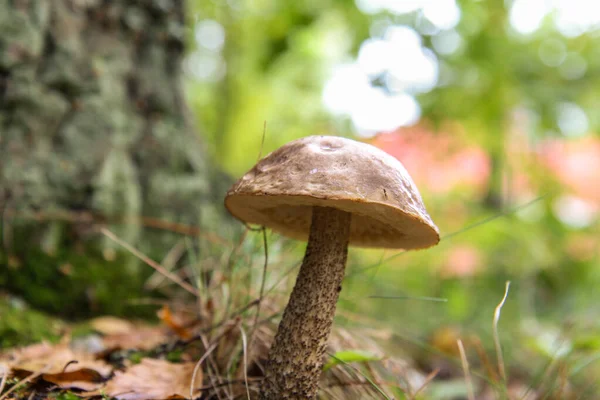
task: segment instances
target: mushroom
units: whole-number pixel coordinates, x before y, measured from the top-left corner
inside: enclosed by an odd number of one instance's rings
[[[348,245],[367,247],[402,249],[416,249],[429,247],[439,243],[439,231],[427,213],[418,190],[402,164],[395,158],[371,145],[344,138],[327,136],[310,136],[288,143],[266,156],[232,186],[225,197],[225,206],[232,215],[243,222],[265,226],[289,237],[308,241],[305,255],[293,290],[270,351],[260,396],[264,400],[311,399],[316,395],[327,344],[344,275]]]

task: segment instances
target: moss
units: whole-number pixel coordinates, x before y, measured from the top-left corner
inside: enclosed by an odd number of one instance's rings
[[[153,307],[132,306],[131,301],[143,296],[142,284],[146,274],[121,267],[128,257],[118,256],[115,261],[105,261],[97,254],[93,256],[62,251],[55,257],[33,249],[25,259],[13,261],[12,265],[2,265],[0,275],[0,287],[10,287],[12,292],[27,299],[32,306],[44,311],[68,318],[79,318],[88,317],[97,313],[104,313],[114,315],[135,315],[141,317],[151,317],[154,312]],[[19,265],[27,265],[26,269]]]
[[[19,300],[0,297],[0,325],[0,348],[6,348],[47,340],[53,342],[58,340],[66,325],[59,319],[51,317],[41,312],[31,309]]]
[[[154,306],[132,306],[132,300],[145,296],[159,297],[158,293],[143,292],[143,282],[153,271],[149,268],[123,268],[127,265],[131,265],[132,255],[116,252],[114,259],[106,260],[98,247],[90,243],[67,246],[68,238],[73,235],[72,228],[66,225],[59,235],[64,242],[48,244],[46,252],[40,249],[35,242],[31,245],[31,239],[36,237],[32,230],[20,227],[12,229],[13,241],[10,256],[6,254],[0,248],[0,286],[25,299],[32,307],[70,319],[84,318],[99,313],[127,316],[150,317],[154,315]],[[43,227],[37,226],[36,231],[41,232]]]

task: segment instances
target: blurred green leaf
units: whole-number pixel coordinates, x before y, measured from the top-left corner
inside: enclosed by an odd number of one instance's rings
[[[353,350],[348,350],[346,351],[340,351],[335,353],[324,366],[322,371],[326,371],[335,366],[340,364],[356,362],[363,363],[371,361],[378,361],[383,358],[367,351]]]

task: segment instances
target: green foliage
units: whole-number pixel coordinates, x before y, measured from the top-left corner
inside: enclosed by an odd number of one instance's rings
[[[270,0],[261,2],[237,1],[230,7],[225,2],[211,3],[192,0],[188,6],[191,23],[213,18],[224,27],[226,34],[225,46],[220,56],[226,64],[225,76],[215,81],[188,81],[189,98],[221,164],[229,171],[238,174],[249,168],[260,152],[263,123],[267,122],[266,138],[263,154],[293,139],[311,134],[331,133],[334,128],[329,117],[321,106],[321,89],[333,66],[347,57],[368,33],[368,19],[347,1],[322,1],[304,0],[291,3]],[[208,52],[199,47],[200,55]],[[191,33],[188,42],[194,46]]]
[[[383,358],[374,354],[370,352],[357,350],[348,350],[346,351],[339,351],[332,355],[330,359],[323,367],[323,371],[326,371],[335,366],[344,363],[351,363],[356,362],[361,363],[365,363],[369,361],[377,361]]]
[[[506,2],[495,0],[481,2],[461,1],[462,18],[457,30],[463,42],[458,51],[448,55],[438,55],[446,67],[446,73],[453,75],[450,84],[440,87],[421,97],[427,117],[435,119],[459,119],[471,127],[469,135],[475,135],[486,145],[492,145],[495,138],[500,139],[510,120],[510,113],[517,107],[521,107],[539,116],[527,130],[535,137],[542,137],[549,134],[558,135],[559,130],[557,118],[559,103],[572,102],[579,104],[586,111],[593,131],[600,126],[596,111],[598,104],[595,86],[589,84],[598,80],[597,71],[600,66],[596,52],[597,40],[593,34],[568,37],[561,35],[547,19],[541,29],[529,36],[523,36],[513,31],[508,20],[509,9]],[[557,51],[571,58],[581,58],[587,67],[587,73],[581,76],[566,74],[563,67],[545,64],[539,54],[549,44],[558,47]]]

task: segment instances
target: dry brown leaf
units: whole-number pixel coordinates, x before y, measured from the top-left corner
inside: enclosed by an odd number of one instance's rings
[[[174,364],[163,360],[144,358],[140,363],[129,368],[123,372],[117,371],[114,378],[109,381],[103,391],[109,396],[122,400],[137,400],[179,398],[189,398],[191,381],[195,364],[191,363]],[[202,387],[202,373],[200,369],[196,375],[193,388]],[[200,395],[200,389],[194,389],[194,399]]]
[[[51,373],[70,372],[81,369],[86,368],[94,370],[104,377],[108,377],[112,371],[112,367],[103,361],[95,359],[94,355],[85,352],[73,351],[68,345],[63,343],[55,345],[52,345],[46,342],[41,343],[14,350],[9,353],[7,360],[12,367],[30,371],[36,371],[40,370],[48,365],[47,373]]]
[[[104,335],[102,339],[103,344],[106,350],[125,349],[129,349],[150,350],[167,341],[168,333],[169,328],[136,324],[130,322],[122,319],[110,316],[94,318],[90,323],[95,330]]]
[[[0,377],[1,379],[4,375],[9,373],[10,372],[10,368],[7,362],[0,362]]]
[[[120,318],[109,316],[101,316],[93,319],[89,322],[92,328],[98,332],[104,335],[108,335],[123,334],[131,332],[135,329],[135,325],[128,321]]]
[[[103,361],[97,359],[91,354],[72,350],[66,343],[54,345],[45,342],[10,351],[2,360],[4,364],[8,366],[13,374],[26,375],[44,370],[42,378],[63,388],[78,388],[86,390],[92,390],[101,386],[101,382],[107,378],[112,372],[112,367]]]
[[[129,349],[150,350],[167,341],[168,333],[165,328],[155,327],[138,327],[128,332],[108,335],[103,338],[104,346],[108,349]]]
[[[88,368],[84,368],[75,371],[52,374],[43,374],[41,378],[48,382],[53,383],[59,387],[64,389],[71,388],[75,388],[89,391],[97,389],[103,385],[100,385],[104,382],[105,378],[96,371]]]

